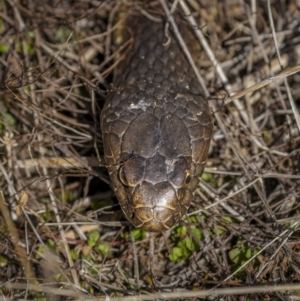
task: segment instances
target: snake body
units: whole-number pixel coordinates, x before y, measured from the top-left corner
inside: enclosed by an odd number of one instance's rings
[[[127,219],[136,227],[149,231],[165,231],[178,222],[188,210],[197,187],[207,159],[212,132],[212,122],[208,104],[192,69],[172,32],[169,32],[169,38],[165,33],[165,21],[155,22],[140,14],[127,19],[126,25],[133,38],[132,46],[124,59],[117,68],[113,91],[109,94],[101,114],[101,124],[105,159],[111,180],[120,205]],[[191,31],[187,26],[183,25],[183,36],[192,54],[198,50]]]

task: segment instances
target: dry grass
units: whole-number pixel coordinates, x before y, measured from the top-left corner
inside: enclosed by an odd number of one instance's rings
[[[249,300],[299,300],[300,260],[299,222],[300,180],[299,98],[300,30],[300,1],[188,0],[178,2],[178,6],[201,30],[198,37],[204,49],[199,61],[201,66],[199,74],[203,79],[215,122],[214,134],[208,164],[189,215],[179,226],[163,235],[146,233],[129,228],[121,213],[111,190],[102,155],[102,140],[99,125],[99,114],[111,81],[115,55],[111,40],[116,2],[84,1],[44,1],[0,0],[0,191],[0,236],[0,300],[91,300],[109,298],[132,300],[172,299]],[[130,4],[137,7],[138,3],[133,0]]]

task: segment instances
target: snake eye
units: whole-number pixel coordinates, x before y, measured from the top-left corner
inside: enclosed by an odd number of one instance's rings
[[[191,175],[192,177],[191,172],[192,171],[188,170],[186,172],[186,176],[184,182],[185,187],[187,185],[191,182]]]
[[[119,177],[120,182],[125,186],[129,186],[128,182],[126,178],[124,167],[124,165],[122,165],[119,169],[118,175]]]

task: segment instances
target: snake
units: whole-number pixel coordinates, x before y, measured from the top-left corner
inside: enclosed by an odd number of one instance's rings
[[[125,217],[137,228],[151,232],[163,232],[173,227],[185,216],[192,202],[207,160],[213,127],[212,119],[208,102],[189,62],[170,27],[166,28],[167,20],[162,14],[154,18],[138,12],[126,18],[124,27],[127,35],[131,37],[132,43],[115,70],[113,85],[109,92],[100,116],[105,161],[114,191]],[[179,20],[179,28],[186,44],[193,58],[197,59],[201,50],[196,40],[192,29],[183,20]]]

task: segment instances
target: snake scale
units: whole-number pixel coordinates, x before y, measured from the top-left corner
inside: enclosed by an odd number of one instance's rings
[[[101,114],[101,124],[105,159],[113,186],[120,205],[127,219],[136,227],[152,232],[165,231],[177,223],[186,213],[192,201],[207,159],[213,125],[207,100],[203,96],[203,91],[195,76],[193,71],[170,28],[166,34],[166,20],[162,17],[159,22],[138,13],[126,18],[125,27],[133,39],[133,43],[122,62],[117,66],[113,89],[109,94]],[[180,30],[192,56],[199,55],[199,48],[190,27],[180,20]]]

